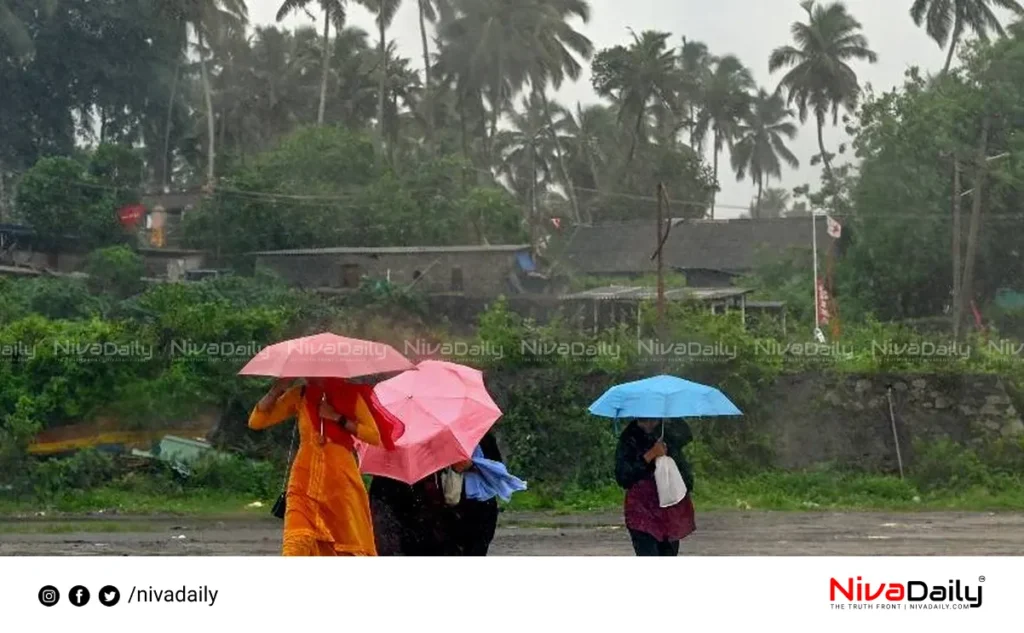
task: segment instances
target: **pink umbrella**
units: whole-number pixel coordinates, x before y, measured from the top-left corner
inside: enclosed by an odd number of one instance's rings
[[[414,367],[411,362],[391,346],[381,343],[339,336],[331,333],[322,333],[314,335],[285,341],[264,348],[253,357],[238,374],[243,375],[270,376],[282,378],[321,377],[351,378],[376,374],[403,371]]]
[[[362,472],[382,476],[412,484],[450,465],[470,459],[475,448],[486,433],[503,414],[485,389],[482,372],[465,366],[441,361],[423,361],[414,369],[377,384],[374,390],[383,407],[404,423],[406,432],[396,443],[393,452],[361,443],[357,444]]]

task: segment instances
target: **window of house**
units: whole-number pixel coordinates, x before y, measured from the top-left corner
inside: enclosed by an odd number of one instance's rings
[[[456,292],[464,292],[464,281],[463,270],[460,266],[452,267],[451,274],[451,291]]]
[[[344,264],[342,268],[342,287],[347,288],[358,288],[362,274],[358,264]]]

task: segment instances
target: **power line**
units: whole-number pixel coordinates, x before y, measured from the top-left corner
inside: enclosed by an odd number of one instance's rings
[[[225,188],[217,187],[213,195],[237,196],[252,202],[285,202],[302,203],[308,206],[337,206],[338,203],[359,201],[363,192],[354,191],[330,195],[308,195]],[[855,220],[860,219],[881,219],[916,218],[934,221],[952,221],[950,216],[938,212],[934,213],[923,211],[900,211],[885,213],[858,213],[847,218]],[[657,197],[621,192],[611,192],[583,187],[573,186],[574,190],[633,200],[656,203]],[[128,188],[81,181],[68,181],[71,185],[116,192],[128,190]],[[1002,213],[987,213],[982,215],[985,220],[1003,220],[1024,222],[1024,214]],[[673,199],[671,203],[688,206],[709,206],[709,202]],[[716,203],[716,208],[749,211],[750,206],[744,206]],[[406,188],[405,191],[412,194],[432,192],[434,188]],[[351,205],[346,208],[362,208],[362,205]]]

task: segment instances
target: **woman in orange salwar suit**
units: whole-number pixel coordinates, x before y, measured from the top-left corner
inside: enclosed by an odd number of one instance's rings
[[[287,488],[283,548],[283,556],[377,556],[368,496],[361,477],[351,441],[352,436],[373,446],[381,443],[380,431],[370,405],[358,392],[349,393],[352,411],[344,417],[327,401],[332,399],[325,395],[325,381],[311,378],[306,385],[288,386],[289,380],[278,381],[252,411],[248,424],[251,429],[262,430],[293,417],[297,417],[299,444],[292,464]],[[354,390],[357,386],[340,382]],[[335,425],[326,430],[324,425]]]

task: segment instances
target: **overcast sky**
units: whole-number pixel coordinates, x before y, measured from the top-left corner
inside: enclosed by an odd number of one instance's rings
[[[770,90],[774,89],[782,72],[773,77],[768,73],[767,62],[771,49],[790,42],[790,24],[806,17],[797,0],[590,0],[592,11],[590,23],[580,27],[598,49],[630,42],[629,27],[638,32],[649,29],[673,32],[673,44],[680,45],[682,36],[705,42],[714,55],[735,54],[751,68],[758,83]],[[910,0],[846,0],[849,10],[863,25],[871,47],[879,56],[879,63],[854,66],[863,85],[871,84],[878,93],[901,84],[906,68],[917,65],[926,71],[940,70],[945,54],[909,17]],[[398,42],[400,54],[410,58],[415,67],[422,68],[418,21],[415,0],[405,0],[387,37]],[[739,184],[728,166],[728,156],[719,158],[722,191],[719,195],[717,217],[736,217],[746,209],[757,189],[747,181]],[[808,121],[791,147],[801,162],[800,169],[783,172],[783,186],[790,188],[807,183],[818,185],[820,167],[809,166],[809,158],[818,152],[813,121]],[[578,83],[563,86],[557,97],[567,105],[597,101],[587,72]],[[251,23],[272,24],[281,0],[248,0]],[[373,41],[376,32],[372,17],[365,9],[350,1],[349,22],[368,30]],[[826,148],[832,151],[846,138],[840,128],[828,128],[825,133]],[[304,14],[298,14],[284,23],[289,26],[312,24]]]

